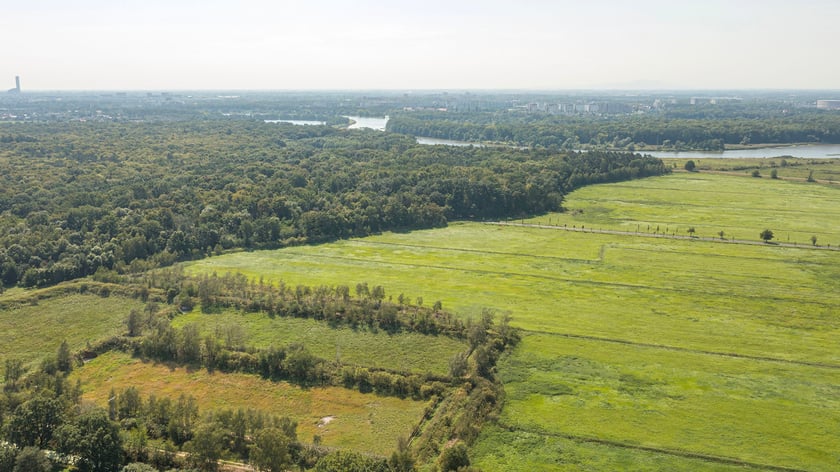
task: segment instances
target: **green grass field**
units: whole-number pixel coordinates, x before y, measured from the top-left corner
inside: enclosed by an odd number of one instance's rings
[[[264,313],[244,313],[231,310],[223,313],[201,314],[199,310],[175,318],[173,325],[178,326],[195,323],[204,334],[220,333],[222,338],[234,325],[241,329],[243,345],[258,347],[278,346],[301,342],[316,356],[329,360],[339,360],[343,363],[424,374],[428,372],[437,375],[445,376],[449,374],[449,361],[456,353],[467,350],[466,342],[443,336],[428,336],[417,333],[402,333],[390,334],[381,330],[373,330],[363,327],[356,329],[344,326],[334,328],[323,322],[315,320],[285,317],[270,317]]]
[[[130,386],[136,387],[144,398],[153,393],[158,397],[178,398],[182,394],[192,395],[196,399],[201,412],[223,409],[249,408],[272,414],[290,417],[298,422],[298,436],[301,441],[310,442],[315,434],[321,437],[324,445],[351,449],[366,453],[386,455],[396,447],[396,437],[407,436],[422,417],[426,404],[420,401],[379,396],[336,387],[303,388],[284,382],[272,382],[253,375],[240,374],[210,373],[203,369],[191,370],[181,367],[172,368],[162,364],[146,363],[122,353],[111,352],[98,357],[73,373],[71,379],[80,378],[84,389],[83,398],[105,408],[112,388],[119,391]],[[329,424],[318,426],[324,417],[334,417]]]
[[[22,292],[9,290],[0,300],[11,306],[0,310],[0,365],[8,358],[20,359],[29,364],[39,361],[48,355],[54,355],[62,341],[66,339],[71,350],[76,351],[85,347],[88,342],[94,343],[102,339],[125,331],[125,321],[132,308],[142,309],[142,304],[137,300],[115,296],[104,298],[99,296],[77,294],[39,300],[35,305],[28,303],[22,304],[8,303]]]
[[[840,190],[829,186],[708,174],[683,174],[583,189],[570,195],[566,207],[584,211],[536,218],[567,218],[575,223],[629,231],[646,221],[682,228],[694,225],[699,236],[723,230],[726,235],[755,241],[764,227],[801,239],[802,247],[659,238],[636,235],[583,233],[551,229],[460,223],[445,228],[273,251],[230,254],[192,263],[187,268],[192,273],[237,271],[293,284],[382,284],[392,295],[403,293],[430,303],[437,300],[463,317],[474,316],[485,306],[511,312],[514,324],[528,331],[521,346],[498,367],[508,393],[499,428],[487,429],[472,450],[474,462],[488,470],[626,470],[730,470],[740,461],[759,470],[764,466],[808,470],[836,470],[840,465],[840,413],[837,407],[840,381],[840,322],[835,315],[840,304],[840,251],[810,248],[810,234],[818,234],[818,245],[840,244]]]
[[[816,236],[818,245],[840,247],[840,187],[770,179],[739,178],[705,173],[683,173],[661,177],[611,184],[606,195],[602,186],[592,186],[581,189],[569,195],[564,205],[567,211],[519,221],[580,228],[609,229],[650,234],[655,232],[688,236],[688,227],[695,227],[697,237],[720,238],[719,232],[724,230],[724,237],[755,241],[760,241],[759,233],[766,228],[774,231],[775,241],[812,245],[811,237]]]

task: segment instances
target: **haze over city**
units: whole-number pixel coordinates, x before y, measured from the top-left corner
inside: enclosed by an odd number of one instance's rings
[[[23,90],[348,89],[745,89],[837,89],[840,85],[840,64],[835,60],[836,20],[840,15],[840,2],[831,0],[781,1],[710,1],[696,2],[598,0],[589,2],[529,0],[520,2],[498,1],[337,1],[301,2],[252,0],[240,2],[208,1],[166,2],[159,0],[121,2],[36,0],[6,4],[0,22],[5,44],[0,67],[0,88],[13,87],[15,75],[21,76]]]

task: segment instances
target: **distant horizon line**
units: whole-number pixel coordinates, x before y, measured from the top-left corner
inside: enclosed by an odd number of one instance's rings
[[[427,92],[527,92],[546,93],[569,92],[840,92],[840,88],[737,88],[683,88],[679,87],[645,88],[621,87],[581,88],[461,88],[457,87],[447,88],[395,88],[381,87],[379,88],[191,88],[114,88],[70,89],[27,88],[21,93],[59,93],[63,92],[80,93],[104,92],[111,93],[132,92],[145,93],[156,92],[160,93],[173,92],[202,92],[206,93],[233,92],[237,93],[248,92],[378,92],[404,93]]]

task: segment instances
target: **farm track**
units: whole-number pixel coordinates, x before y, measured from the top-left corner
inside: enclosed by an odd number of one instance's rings
[[[354,244],[359,244],[375,246],[380,246],[401,247],[417,249],[431,249],[445,251],[495,255],[533,258],[543,260],[556,260],[566,262],[589,264],[595,264],[602,261],[599,259],[586,259],[568,258],[556,256],[537,255],[535,254],[510,252],[460,248],[437,246],[417,245],[398,243],[379,242],[360,240],[354,240]]]
[[[700,237],[652,233],[646,233],[627,231],[582,228],[571,228],[552,225],[506,222],[488,222],[484,224],[503,226],[525,227],[543,229],[588,233],[604,234],[652,238],[682,240],[709,242],[723,244],[735,244],[759,246],[772,247],[781,247],[814,250],[840,251],[840,247],[831,247],[779,242],[769,243],[748,240],[722,239],[711,237]]]
[[[560,438],[582,443],[589,443],[647,452],[700,460],[761,470],[784,472],[808,472],[804,469],[756,463],[734,458],[682,450],[645,446],[603,439],[560,433],[552,433],[540,430],[530,429],[512,425],[499,421],[498,425],[511,431],[522,431],[527,433]]]
[[[628,340],[601,337],[568,333],[561,333],[538,330],[532,330],[524,329],[525,332],[530,333],[600,342],[671,351],[738,359],[778,363],[783,364],[822,368],[827,369],[840,370],[840,365],[816,362],[794,360],[770,357],[768,356],[759,356],[729,352],[721,352],[658,344],[637,342]]]

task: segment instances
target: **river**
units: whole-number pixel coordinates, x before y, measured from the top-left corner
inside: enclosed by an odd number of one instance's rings
[[[677,152],[655,151],[636,151],[645,154],[649,154],[658,158],[688,158],[692,159],[707,158],[757,158],[780,157],[817,158],[840,158],[840,144],[814,144],[812,145],[801,145],[734,150],[718,151],[691,151]]]
[[[369,117],[347,116],[345,118],[352,120],[352,124],[348,126],[348,129],[356,129],[367,128],[385,132],[388,116],[382,117]]]
[[[295,125],[312,125],[316,126],[321,125],[326,125],[325,121],[300,120],[286,120],[281,119],[277,120],[264,120],[265,123],[289,123]]]

